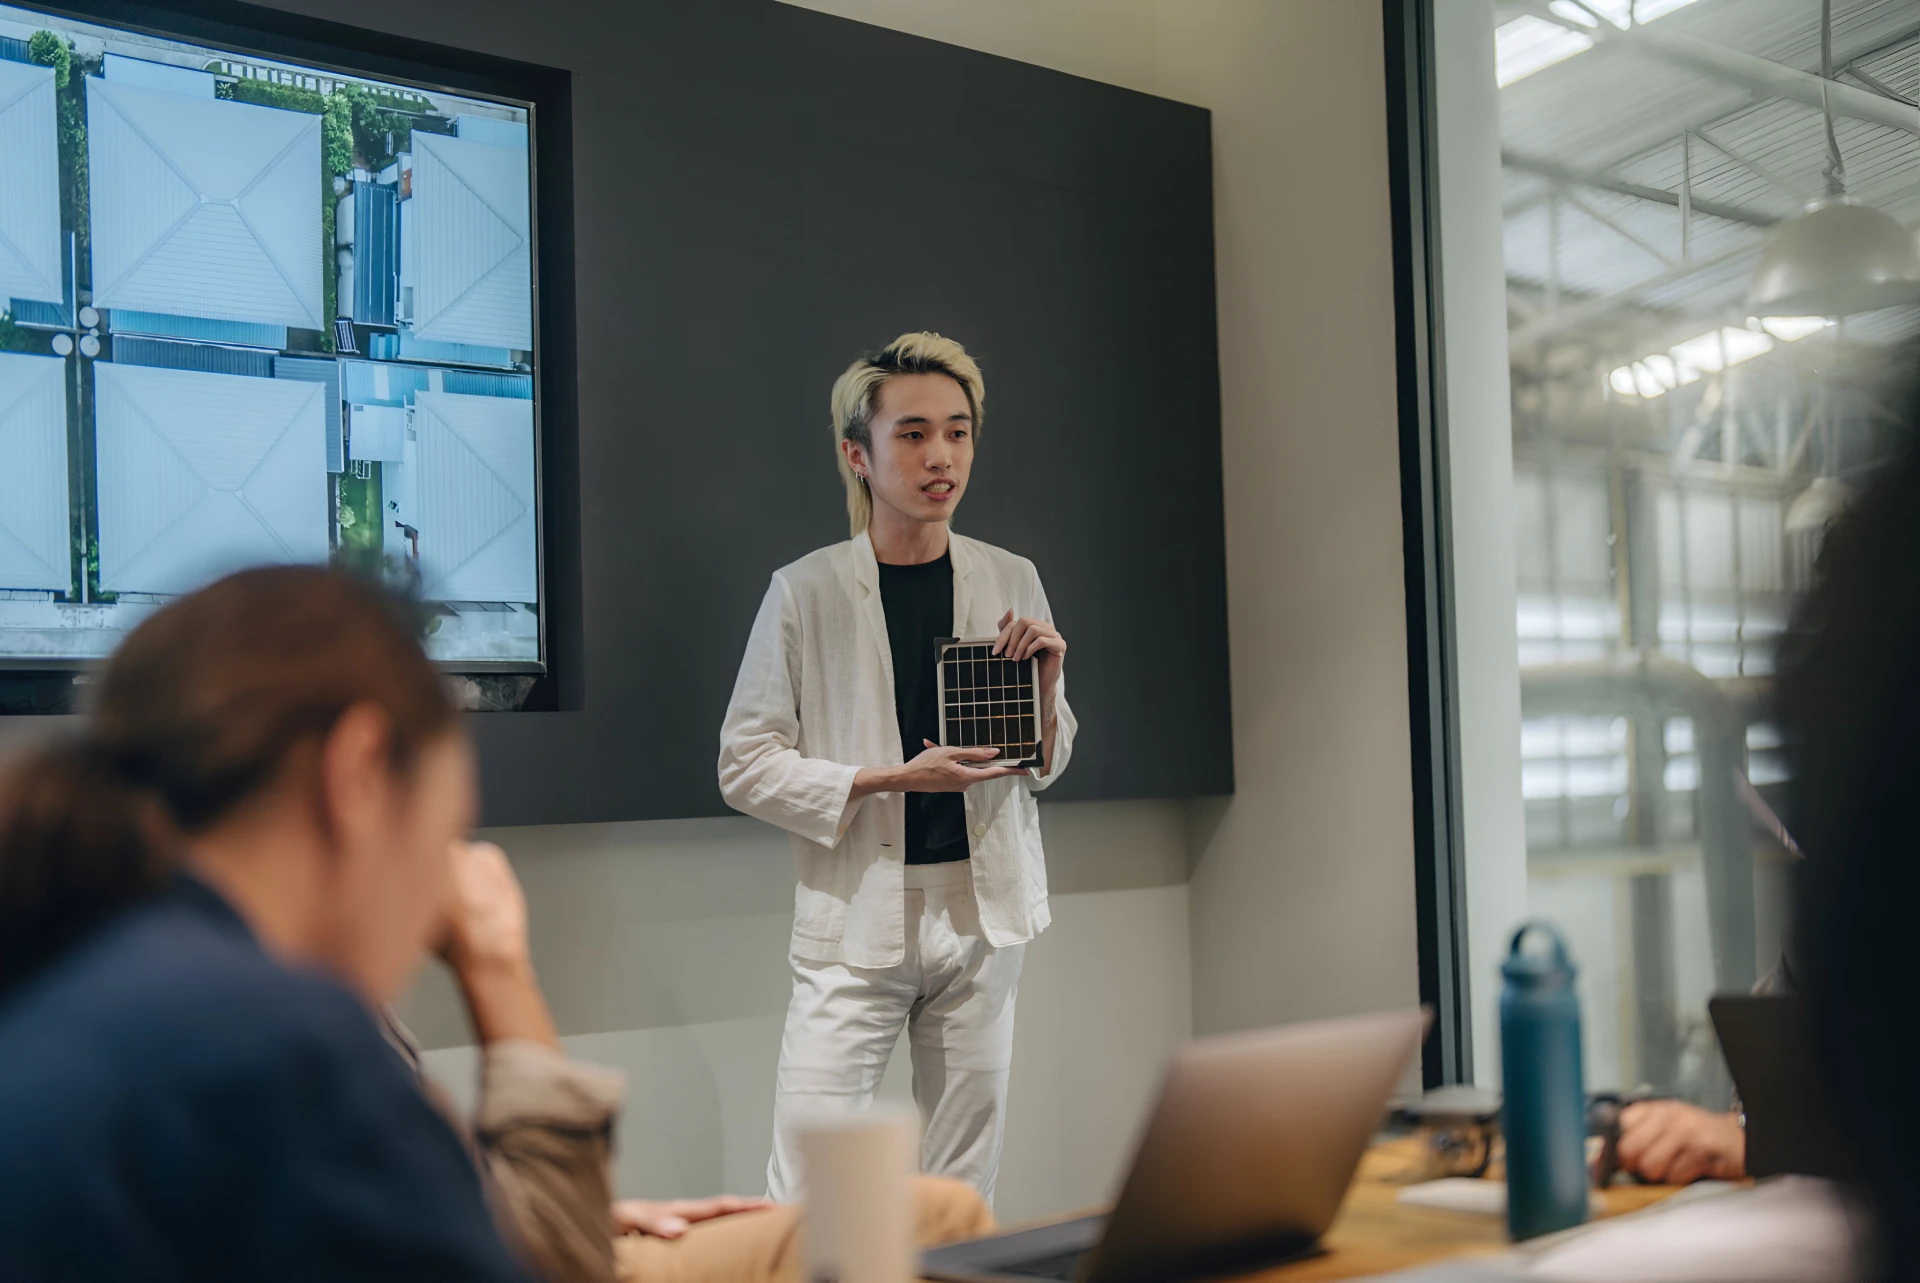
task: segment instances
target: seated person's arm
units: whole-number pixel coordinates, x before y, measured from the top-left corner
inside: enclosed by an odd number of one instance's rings
[[[674,1239],[694,1222],[766,1206],[766,1199],[727,1196],[695,1200],[610,1202],[611,1127],[625,1092],[621,1075],[566,1059],[530,961],[524,896],[502,850],[487,842],[456,847],[453,903],[442,953],[458,980],[483,1053],[482,1094],[475,1128],[492,1195],[524,1255],[553,1283],[612,1278],[612,1234],[636,1232]]]
[[[561,1049],[554,1021],[535,978],[528,948],[525,899],[503,852],[491,843],[469,843],[454,848],[454,895],[442,952],[460,985],[482,1052],[482,1083],[474,1133],[496,1217],[528,1263],[551,1283],[613,1278],[610,1164],[612,1126],[626,1088],[621,1074],[569,1060]]]
[[[1660,1184],[1683,1184],[1702,1179],[1736,1180],[1745,1177],[1745,1134],[1735,1114],[1712,1112],[1675,1100],[1653,1100],[1630,1104],[1622,1110],[1618,1155],[1621,1169],[1650,1182]]]
[[[373,1283],[411,1283],[426,1279],[460,1279],[483,1283],[526,1283],[528,1275],[506,1246],[461,1139],[392,1054],[355,994],[316,979],[297,1003],[276,992],[282,1011],[248,1012],[245,1044],[228,1070],[127,1140],[138,1161],[167,1171],[171,1197],[192,1202],[214,1223],[201,1239],[206,1261],[248,1261],[258,1277],[300,1283],[353,1279]],[[228,1004],[221,1018],[231,1020],[240,1006]]]

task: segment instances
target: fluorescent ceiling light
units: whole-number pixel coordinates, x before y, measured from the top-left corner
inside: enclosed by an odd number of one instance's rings
[[[1651,21],[1695,2],[1695,0],[1638,0],[1634,13],[1636,21],[1643,23]]]
[[[1571,0],[1553,0],[1549,7],[1550,11],[1560,17],[1590,28],[1597,26],[1596,14],[1620,28],[1625,29],[1631,24],[1632,0],[1590,0],[1584,5]]]
[[[1682,369],[1711,374],[1771,351],[1775,343],[1768,334],[1727,327],[1700,336],[1671,348],[1669,354]]]
[[[1592,47],[1593,39],[1535,15],[1521,15],[1496,29],[1496,81],[1503,88],[1536,72]]]
[[[1758,330],[1729,327],[1711,331],[1630,364],[1614,368],[1608,375],[1609,386],[1619,395],[1652,398],[1698,380],[1703,375],[1746,362],[1773,349],[1778,341],[1793,343],[1833,323],[1825,318],[1790,317],[1761,319]]]
[[[1824,317],[1762,317],[1759,323],[1766,331],[1782,341],[1793,342],[1834,324],[1832,319]]]
[[[1593,47],[1594,39],[1557,21],[1526,13],[1496,28],[1496,81],[1502,88]],[[1561,20],[1591,29],[1599,25],[1595,15],[1621,29],[1660,18],[1696,0],[1583,0],[1552,0],[1548,9]]]

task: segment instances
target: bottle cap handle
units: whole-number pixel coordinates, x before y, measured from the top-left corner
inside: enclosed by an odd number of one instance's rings
[[[1544,919],[1530,919],[1519,926],[1511,938],[1509,948],[1509,957],[1519,956],[1523,942],[1530,933],[1543,933],[1552,943],[1554,961],[1559,967],[1570,970],[1572,965],[1564,938],[1554,925]]]

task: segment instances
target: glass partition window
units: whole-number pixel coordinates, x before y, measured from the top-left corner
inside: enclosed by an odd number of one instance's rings
[[[1728,1092],[1704,1007],[1713,991],[1747,988],[1781,957],[1792,858],[1770,834],[1764,816],[1783,809],[1780,734],[1767,720],[1775,650],[1829,522],[1887,451],[1890,415],[1867,390],[1877,356],[1920,331],[1920,311],[1897,309],[1841,317],[1751,316],[1748,291],[1768,233],[1826,192],[1831,164],[1819,100],[1793,88],[1821,72],[1818,0],[1495,0],[1495,38],[1502,164],[1501,203],[1512,397],[1515,620],[1522,683],[1521,776],[1527,847],[1527,910],[1562,924],[1581,962],[1589,1088],[1651,1088],[1718,1105]],[[1908,103],[1920,95],[1920,3],[1833,2],[1833,78],[1855,92]],[[1842,111],[1834,125],[1850,197],[1920,225],[1920,134]],[[1681,59],[1668,35],[1715,46],[1725,57]]]

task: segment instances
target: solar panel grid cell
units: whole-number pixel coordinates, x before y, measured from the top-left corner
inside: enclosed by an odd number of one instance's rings
[[[975,641],[947,641],[940,643],[939,665],[942,717],[942,743],[947,746],[1000,748],[997,762],[1034,766],[1041,765],[1037,711],[1038,659],[1017,661],[992,655],[993,640]]]

